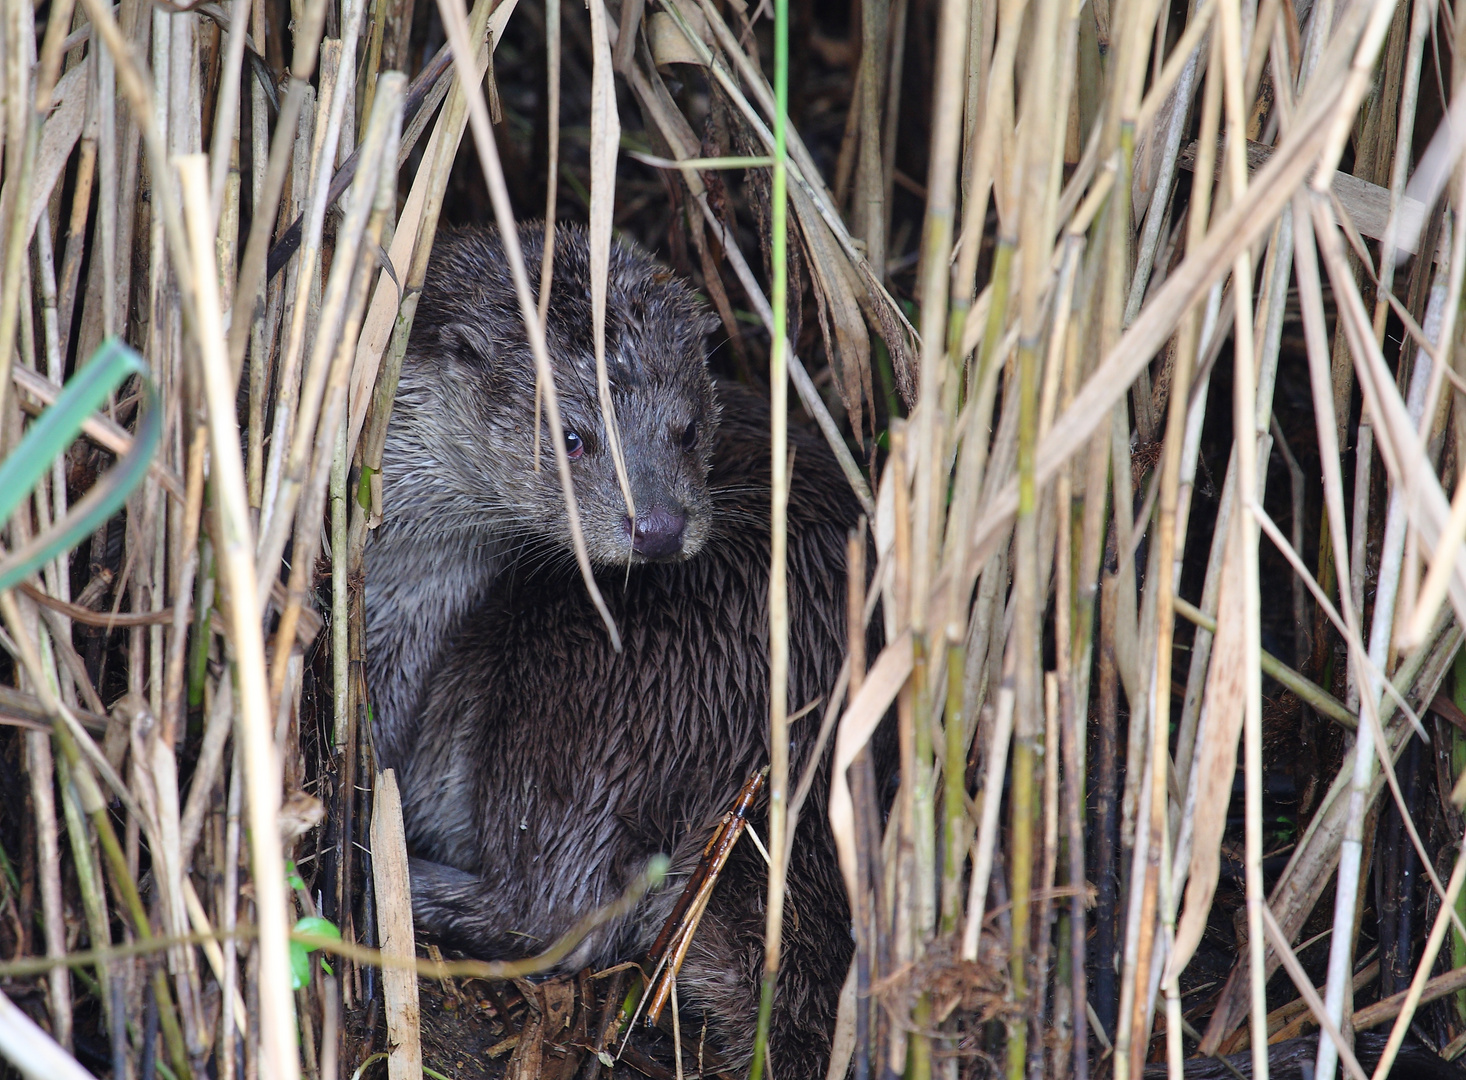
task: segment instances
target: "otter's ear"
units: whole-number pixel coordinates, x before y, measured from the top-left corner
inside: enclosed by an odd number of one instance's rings
[[[501,361],[501,350],[492,336],[484,332],[476,321],[462,320],[446,323],[438,328],[439,354],[447,361],[454,361],[476,370],[486,373],[493,371]]]
[[[703,366],[706,367],[710,356],[718,342],[710,340],[714,334],[724,329],[721,320],[705,306],[699,305],[686,319],[684,324],[690,351],[694,352],[701,357]]]

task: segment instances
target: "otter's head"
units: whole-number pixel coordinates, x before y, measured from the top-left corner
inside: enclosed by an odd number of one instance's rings
[[[710,534],[712,505],[706,484],[718,414],[703,341],[715,324],[705,306],[679,279],[644,253],[618,240],[611,248],[604,349],[612,403],[636,515],[628,515],[597,390],[587,236],[580,227],[557,227],[547,340],[580,519],[592,562],[602,567],[685,558],[696,553]],[[441,233],[435,246],[403,371],[384,465],[389,519],[410,518],[439,529],[494,533],[528,548],[571,550],[571,534],[544,408],[538,410],[539,465],[536,469],[535,367],[499,233],[476,229]],[[543,226],[523,225],[519,234],[533,289],[539,285]]]

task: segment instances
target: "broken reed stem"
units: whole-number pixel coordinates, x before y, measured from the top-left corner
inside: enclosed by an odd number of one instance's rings
[[[547,327],[548,311],[551,298],[555,252],[557,203],[559,180],[559,161],[562,33],[560,6],[558,0],[545,4],[548,151],[546,204],[538,296],[538,315],[542,329]],[[539,467],[541,429],[540,424],[543,390],[537,375],[534,414],[535,438],[534,444],[535,468]],[[628,32],[621,51],[632,43],[632,34]]]
[[[26,248],[25,225],[29,218],[30,192],[42,118],[33,110],[21,110],[20,104],[24,99],[23,85],[12,77],[6,93],[17,105],[11,110],[24,116],[26,126],[24,140],[11,140],[20,146],[19,152],[12,151],[7,162],[5,190],[10,194],[9,205],[2,208],[10,215],[3,256],[4,277],[0,284],[0,418],[8,416],[10,387],[16,334],[18,329],[22,279],[21,268]],[[22,3],[8,3],[5,8],[7,37],[14,42],[28,41],[33,35],[26,18],[31,13]],[[26,52],[12,45],[10,64],[17,71],[26,66]]]
[[[1051,971],[1049,961],[1053,937],[1053,916],[1058,850],[1059,818],[1059,769],[1060,765],[1058,725],[1059,721],[1057,676],[1052,672],[1045,672],[1042,691],[1044,715],[1042,775],[1043,779],[1041,816],[1043,861],[1037,889],[1040,898],[1037,917],[1034,961],[1037,977],[1035,1005],[1031,1019],[1034,1051],[1029,1064],[1045,1061],[1046,1053],[1045,1029],[1062,1008],[1061,971]],[[1050,1009],[1050,986],[1059,991]],[[1068,1056],[1060,1054],[1061,1061]]]
[[[1232,571],[1241,573],[1245,622],[1246,691],[1243,728],[1245,792],[1246,896],[1254,1074],[1267,1074],[1267,1009],[1264,961],[1266,942],[1261,908],[1267,901],[1262,874],[1263,843],[1262,830],[1263,767],[1262,756],[1260,652],[1260,603],[1257,529],[1250,514],[1243,512],[1233,519],[1238,531],[1242,565]],[[1232,282],[1234,298],[1234,447],[1241,507],[1251,507],[1257,490],[1257,432],[1251,291],[1253,279],[1251,253],[1243,249],[1234,260]],[[1222,91],[1228,132],[1226,171],[1229,193],[1234,204],[1242,202],[1248,186],[1244,141],[1246,126],[1240,8],[1236,0],[1219,0],[1218,23],[1223,72]]]
[[[331,744],[333,749],[343,747],[347,738],[347,722],[350,706],[350,658],[349,647],[350,591],[348,583],[350,510],[348,504],[349,461],[346,448],[348,417],[343,415],[334,444],[329,483],[331,586],[331,641],[333,721]]]
[[[1041,651],[1038,603],[1040,562],[1034,454],[1038,426],[1037,387],[1038,344],[1036,279],[1025,273],[1021,290],[1021,335],[1017,358],[1019,416],[1017,465],[1019,488],[1018,514],[1015,529],[1015,574],[1016,698],[1011,783],[1011,835],[1012,943],[1010,947],[1011,979],[1015,1004],[1027,1008],[1030,922],[1030,898],[1033,869],[1033,779],[1039,735],[1042,730]],[[1022,1080],[1027,1070],[1027,1016],[1010,1022],[1007,1067],[1008,1080]],[[1024,202],[1023,235],[1036,234],[1033,197]],[[1042,130],[1027,133],[1033,144],[1041,142]]]
[[[881,105],[880,85],[883,81],[888,39],[887,26],[891,0],[866,0],[861,6],[860,96],[858,105],[861,115],[861,132],[856,170],[856,212],[857,232],[865,242],[866,256],[878,276],[883,276],[886,263],[886,235],[885,188],[883,180],[882,148],[877,136],[880,129]]]
[[[1018,242],[1027,253],[1019,285],[1018,404],[1018,507],[1015,531],[1015,565],[1016,703],[1012,768],[1012,841],[1011,864],[1012,910],[1011,977],[1015,1004],[1027,1009],[1031,887],[1033,868],[1034,773],[1039,741],[1045,726],[1042,663],[1040,578],[1049,561],[1040,551],[1035,453],[1039,424],[1038,382],[1043,336],[1042,288],[1046,277],[1044,261],[1031,256],[1048,246],[1051,237],[1048,217],[1052,143],[1049,128],[1055,105],[1033,90],[1024,95],[1021,144],[1023,189],[1019,192]],[[1033,31],[1032,88],[1048,88],[1053,78],[1052,60],[1059,27],[1059,0],[1038,0]],[[1028,1015],[1010,1024],[1007,1066],[1009,1080],[1022,1080],[1027,1071]],[[1045,998],[1046,970],[1037,971],[1039,999]],[[1046,937],[1049,930],[1041,919],[1038,932]],[[1034,1046],[1041,1053],[1041,1038]]]
[[[1030,902],[1033,864],[1033,833],[1034,803],[1033,774],[1036,758],[1034,733],[1020,731],[1016,721],[1010,781],[1011,815],[1011,836],[1010,869],[1012,896],[1011,913],[1010,977],[1015,1004],[1026,1009],[1029,995],[1028,982]],[[1027,1070],[1027,1015],[1022,1015],[1008,1024],[1007,1074],[1010,1080],[1022,1080]],[[1032,725],[1034,718],[1023,719],[1021,704],[1015,713],[1026,727]]]
[[[257,561],[261,607],[294,526],[331,366],[330,362],[346,313],[347,294],[354,278],[356,252],[368,207],[365,198],[352,202],[347,219],[354,226],[338,237],[308,364],[303,373],[298,368],[305,351],[309,300],[319,263],[328,192],[347,97],[353,93],[355,48],[366,0],[345,0],[343,14],[346,26],[342,41],[325,43],[340,50],[340,72],[331,91],[324,135],[313,149],[312,163],[318,171],[310,188],[304,242],[298,256],[297,292],[281,367],[281,384],[261,517]]]
[[[26,766],[29,777],[36,825],[37,853],[46,954],[58,960],[66,954],[66,940],[63,920],[59,833],[56,816],[52,775],[54,767],[50,750],[50,738],[45,732],[34,731],[25,733]],[[70,1050],[72,1041],[72,1003],[69,971],[62,963],[50,971],[50,1013],[56,1038],[63,1048]]]
[[[872,885],[873,833],[873,769],[868,748],[862,748],[849,770],[849,783],[853,804],[853,826],[856,836],[856,861],[854,887],[849,893],[855,944],[855,969],[854,1080],[869,1080],[872,1055],[870,988],[875,958],[875,919],[876,899]],[[847,536],[847,595],[846,624],[849,677],[847,701],[855,701],[866,676],[866,537],[868,522],[863,516]]]
[[[449,176],[467,119],[468,103],[461,81],[454,79],[442,108],[435,133],[436,155],[424,158],[421,168],[428,170],[425,195],[392,333],[383,356],[360,438],[363,484],[370,496],[370,506],[354,510],[351,566],[355,566],[365,544],[368,519],[380,519],[382,504],[381,468],[387,430],[401,370],[425,278]],[[476,0],[469,16],[470,41],[483,37],[493,5],[491,0]]]
[[[609,39],[608,13],[603,2],[589,5],[592,64],[590,93],[591,111],[589,238],[589,260],[593,340],[598,400],[606,441],[627,515],[635,523],[637,515],[610,387],[606,355],[605,327],[610,250],[615,195],[615,163],[622,131],[615,103],[613,61]],[[628,19],[634,10],[626,10]]]
[[[591,932],[626,915],[665,875],[666,861],[653,859],[644,872],[636,877],[615,901],[589,914],[539,954],[522,960],[489,962],[468,959],[447,961],[393,955],[328,936],[317,935],[291,930],[289,939],[307,947],[374,967],[416,971],[422,977],[478,979],[503,982],[543,973],[555,967]],[[258,937],[258,926],[240,925],[231,930],[197,931],[169,937],[149,937],[104,949],[71,952],[63,960],[72,969],[141,957],[173,948],[218,942],[227,945]],[[54,962],[49,958],[32,958],[0,963],[0,978],[25,977],[49,971]]]
[[[1259,652],[1259,663],[1263,673],[1281,684],[1312,708],[1350,730],[1354,730],[1358,724],[1358,717],[1324,689],[1306,678],[1265,650]],[[1174,610],[1198,628],[1212,634],[1216,633],[1217,621],[1179,596],[1173,599]]]
[[[90,940],[105,947],[111,946],[111,930],[96,840],[89,835],[76,790],[73,786],[71,770],[63,754],[55,758],[58,785],[60,789],[70,845],[77,871],[77,878]],[[94,968],[108,1030],[114,1032],[121,1021],[112,999],[111,981],[115,976],[106,962],[98,962]]]

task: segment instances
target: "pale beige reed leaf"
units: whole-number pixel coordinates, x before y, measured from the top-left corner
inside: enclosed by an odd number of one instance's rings
[[[589,4],[593,63],[591,93],[590,203],[589,226],[591,295],[597,388],[608,443],[629,518],[635,521],[637,514],[624,457],[609,382],[605,335],[607,292],[615,197],[616,167],[621,132],[616,97],[607,12],[602,0],[594,0]]]
[[[1204,726],[1197,753],[1193,850],[1183,912],[1176,929],[1176,938],[1168,965],[1168,977],[1177,976],[1189,962],[1204,934],[1220,871],[1219,848],[1225,829],[1236,774],[1238,742],[1243,720],[1247,682],[1239,530],[1232,527],[1220,592],[1216,635],[1206,684]]]

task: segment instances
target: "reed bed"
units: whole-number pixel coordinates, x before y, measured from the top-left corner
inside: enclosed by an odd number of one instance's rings
[[[781,503],[789,419],[823,430],[868,516],[868,535],[851,538],[848,674],[821,705],[834,831],[857,941],[830,1076],[1131,1077],[1250,1047],[1253,1076],[1267,1076],[1269,1041],[1319,1031],[1316,1077],[1362,1076],[1353,1033],[1388,1026],[1381,1078],[1412,1028],[1450,1056],[1466,1048],[1465,788],[1466,622],[1466,353],[1462,55],[1466,24],[1436,0],[862,0],[843,11],[786,2],[450,0],[237,0],[201,3],[4,0],[0,307],[0,599],[6,666],[0,829],[0,1057],[30,1078],[437,1076],[466,1066],[422,1057],[415,977],[513,979],[538,965],[442,963],[401,938],[402,842],[372,760],[364,682],[363,549],[381,513],[384,431],[434,236],[447,211],[588,219],[601,267],[614,228],[671,251],[724,320],[722,359],[772,397],[770,889],[763,1020],[779,971],[785,865],[810,782],[788,771],[788,632]],[[572,514],[539,287],[508,247]],[[513,1076],[601,1075],[609,1056],[544,1057],[522,1012]],[[898,734],[900,791],[877,790],[871,738],[888,715]],[[835,122],[800,100],[814,77],[834,86]],[[539,141],[526,137],[515,95],[540,101]],[[869,657],[858,625],[874,617],[885,645]],[[550,1014],[550,992],[519,986],[536,1017]],[[1274,788],[1282,771],[1298,789],[1281,818]]]

